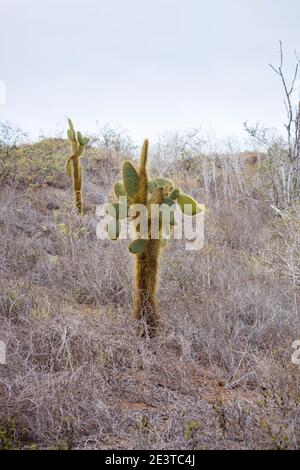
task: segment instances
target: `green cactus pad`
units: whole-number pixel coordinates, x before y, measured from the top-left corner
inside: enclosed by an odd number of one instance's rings
[[[81,156],[84,150],[84,146],[80,144],[77,151],[77,155],[80,156]]]
[[[165,188],[169,190],[172,190],[173,186],[173,183],[169,180],[162,178],[158,178],[151,180],[148,185],[148,189],[150,193],[154,193],[153,192],[156,188],[161,187]]]
[[[170,191],[173,187],[173,185],[172,181],[165,179],[161,178],[157,178],[154,180],[157,187],[158,187],[170,188]]]
[[[68,129],[67,132],[68,139],[72,142],[76,140],[76,136],[74,131],[72,129]]]
[[[133,254],[139,254],[143,252],[147,247],[149,244],[149,240],[142,239],[138,239],[131,242],[131,244],[129,246],[129,251]]]
[[[81,132],[78,131],[77,134],[77,138],[79,143],[83,146],[84,146],[84,140],[82,135]]]
[[[169,198],[173,200],[176,200],[178,197],[180,193],[179,189],[175,188],[174,188],[169,195]]]
[[[117,240],[119,237],[121,229],[121,225],[119,221],[120,220],[112,220],[107,224],[106,229],[108,236],[111,240]]]
[[[128,161],[123,163],[123,181],[125,189],[128,195],[133,198],[137,195],[139,188],[139,177],[137,172],[135,168],[131,162]]]
[[[192,216],[193,216],[204,210],[204,206],[203,205],[199,205],[192,197],[184,194],[180,194],[177,199],[177,202],[182,212],[187,215]]]
[[[154,180],[152,180],[148,182],[148,190],[150,193],[154,193],[153,192],[156,188],[156,186],[154,182]]]
[[[170,208],[176,205],[175,204],[175,203],[173,199],[169,198],[164,198],[162,202],[162,204],[168,205]]]
[[[69,117],[68,121],[69,127],[72,131],[74,131],[74,127],[71,119]]]
[[[114,192],[116,196],[116,197],[127,196],[127,194],[124,186],[122,182],[116,182],[114,186]]]

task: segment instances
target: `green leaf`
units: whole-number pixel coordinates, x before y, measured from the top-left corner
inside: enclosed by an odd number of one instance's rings
[[[83,139],[83,145],[87,145],[89,141],[89,138],[85,137]]]
[[[128,161],[123,163],[123,181],[125,189],[128,195],[133,198],[137,195],[139,187],[139,177],[137,172],[135,168],[131,162]]]
[[[149,240],[143,239],[136,239],[138,240],[134,240],[129,246],[129,251],[134,254],[139,254],[143,252],[147,247],[149,243]]]
[[[121,229],[121,225],[119,220],[112,219],[108,224],[107,223],[106,229],[108,236],[111,240],[117,240],[119,237]]]
[[[193,216],[200,212],[204,210],[204,206],[203,205],[199,205],[192,197],[184,194],[180,194],[177,199],[177,202],[182,212],[187,215],[192,216]]]
[[[106,207],[106,212],[111,216],[117,219],[122,219],[128,217],[128,207],[126,204],[122,203],[108,203]]]
[[[124,186],[122,182],[116,182],[114,186],[114,191],[116,196],[119,197],[123,196],[127,196],[127,194]]]

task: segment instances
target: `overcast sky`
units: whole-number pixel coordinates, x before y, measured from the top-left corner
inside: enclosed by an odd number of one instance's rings
[[[282,39],[286,53],[285,58],[287,72],[291,74],[295,47],[300,51],[300,0],[75,0],[0,0],[0,79],[6,83],[6,105],[0,105],[0,119],[14,122],[37,136],[41,130],[49,132],[65,125],[65,118],[70,115],[77,126],[85,130],[93,130],[96,122],[118,124],[129,130],[132,135],[140,139],[146,136],[155,138],[160,131],[167,129],[193,127],[203,125],[216,126],[221,131],[240,134],[244,120],[251,122],[259,121],[279,127],[284,117],[282,90],[278,79],[268,66],[268,62],[278,63],[278,40]]]

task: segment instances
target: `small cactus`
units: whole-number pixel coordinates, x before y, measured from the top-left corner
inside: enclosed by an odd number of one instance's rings
[[[73,186],[76,206],[79,213],[83,212],[82,190],[83,184],[83,168],[80,162],[79,157],[82,155],[86,145],[88,144],[89,140],[88,138],[82,136],[81,132],[75,132],[73,124],[70,118],[68,121],[69,127],[67,133],[68,138],[71,143],[72,152],[72,156],[67,160],[66,167],[66,171],[69,177],[71,177],[73,181]]]
[[[116,182],[114,186],[114,192],[119,202],[107,205],[107,213],[115,217],[107,226],[108,237],[116,241],[120,233],[120,219],[125,216],[134,220],[135,216],[130,216],[130,207],[134,204],[143,204],[148,210],[148,214],[151,213],[151,204],[157,204],[159,209],[156,222],[152,216],[148,215],[148,236],[143,239],[137,229],[136,233],[137,237],[129,244],[129,251],[136,256],[135,269],[135,293],[134,306],[136,318],[141,322],[143,335],[147,334],[151,337],[155,335],[159,324],[159,315],[156,303],[156,293],[158,273],[158,264],[160,252],[167,242],[163,235],[171,230],[175,223],[174,212],[170,212],[170,220],[165,227],[162,222],[162,210],[164,204],[174,209],[176,202],[184,214],[192,216],[204,210],[204,206],[199,204],[191,197],[181,193],[178,188],[174,188],[173,183],[169,180],[162,178],[157,178],[149,181],[147,173],[148,140],[145,140],[142,149],[138,171],[130,161],[124,162],[122,170],[123,182]],[[158,222],[159,238],[151,238],[151,226],[150,225]],[[119,198],[127,196],[128,208],[120,207],[125,203]]]

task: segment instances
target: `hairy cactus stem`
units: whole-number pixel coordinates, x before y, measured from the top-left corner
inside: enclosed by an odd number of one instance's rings
[[[73,171],[74,169],[73,178],[73,182],[75,197],[75,202],[79,213],[82,213],[83,209],[82,192],[82,168],[77,155],[73,155],[72,159],[73,163]]]
[[[142,330],[141,332],[143,336],[147,335],[152,338],[157,330],[159,323],[159,315],[156,304],[156,293],[158,277],[158,263],[160,247],[160,240],[151,239],[151,203],[161,204],[163,197],[163,193],[162,188],[156,196],[151,198],[149,204],[147,204],[147,192],[148,186],[147,167],[148,141],[145,140],[142,150],[141,155],[139,173],[139,189],[136,202],[147,205],[148,211],[148,233],[150,241],[147,247],[143,252],[136,255],[135,270],[135,277],[136,287],[134,308],[135,306],[135,316],[141,323]]]
[[[72,119],[68,119],[69,127],[67,133],[68,138],[71,144],[72,151],[72,155],[67,161],[66,165],[66,169],[68,176],[72,178],[74,191],[76,208],[80,214],[83,212],[82,189],[83,183],[83,170],[82,166],[80,162],[80,158],[89,140],[88,138],[82,136],[81,132],[75,132],[73,124],[71,120]],[[73,171],[72,173],[71,166],[71,161],[73,165]]]

